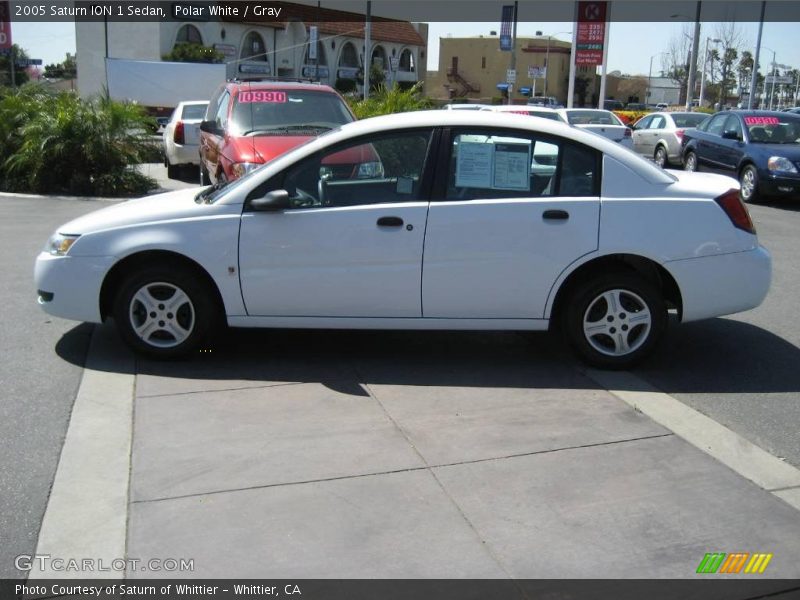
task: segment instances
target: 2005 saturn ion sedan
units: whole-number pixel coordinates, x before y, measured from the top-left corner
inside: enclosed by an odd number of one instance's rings
[[[686,322],[758,307],[769,290],[772,259],[758,241],[749,213],[740,200],[735,180],[716,174],[666,172],[608,139],[553,121],[476,111],[429,111],[394,115],[353,122],[305,143],[226,186],[187,190],[123,202],[60,226],[37,259],[34,273],[40,304],[51,315],[96,323],[112,316],[125,340],[137,350],[155,357],[171,357],[192,351],[221,322],[236,327],[492,330],[542,330],[556,324],[584,360],[601,367],[626,368],[650,352],[663,333],[670,309]],[[358,167],[369,156],[370,171]]]

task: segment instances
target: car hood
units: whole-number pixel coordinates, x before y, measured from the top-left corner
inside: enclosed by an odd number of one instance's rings
[[[751,143],[750,148],[757,148],[760,152],[766,156],[781,156],[793,161],[797,161],[800,160],[800,144],[758,143]]]
[[[58,228],[58,232],[64,234],[82,235],[99,231],[147,223],[151,223],[202,216],[207,216],[211,205],[195,202],[195,197],[202,188],[190,188],[126,201],[87,214],[65,224]]]
[[[302,135],[294,135],[290,136],[280,135],[256,135],[251,137],[255,159],[253,162],[267,162],[316,136]]]

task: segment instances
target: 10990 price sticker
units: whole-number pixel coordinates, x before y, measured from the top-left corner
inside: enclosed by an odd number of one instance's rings
[[[239,103],[283,103],[287,102],[287,93],[280,91],[244,91],[239,93],[238,97]]]

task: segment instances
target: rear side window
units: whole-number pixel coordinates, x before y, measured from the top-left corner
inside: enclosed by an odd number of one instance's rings
[[[181,119],[186,120],[202,120],[205,114],[207,106],[204,104],[197,104],[193,105],[184,105],[181,115]]]
[[[595,196],[599,185],[598,156],[596,151],[561,139],[524,134],[517,135],[509,133],[475,131],[458,133],[452,137],[446,200],[461,200],[571,196]]]

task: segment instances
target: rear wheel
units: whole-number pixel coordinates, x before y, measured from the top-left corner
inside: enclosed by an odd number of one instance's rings
[[[123,339],[138,352],[157,358],[170,358],[184,355],[192,351],[208,336],[217,320],[219,310],[213,293],[200,277],[176,263],[144,268],[128,276],[123,283],[114,305],[114,319]]]
[[[694,151],[688,151],[684,157],[684,170],[694,172],[692,171],[697,171],[697,157]]]
[[[666,149],[661,144],[655,149],[654,160],[655,164],[665,169],[668,165],[668,158]]]
[[[740,186],[740,194],[742,201],[749,203],[755,203],[758,199],[758,174],[756,168],[752,165],[746,165],[741,171],[739,176]]]
[[[167,177],[171,179],[176,179],[179,175],[179,167],[170,163],[168,159],[165,160],[167,169]]]
[[[205,166],[201,165],[201,185],[205,186],[210,185],[211,185],[211,182],[209,174]]]
[[[628,368],[647,356],[657,344],[666,326],[667,314],[665,303],[661,294],[648,280],[636,275],[621,272],[597,276],[577,288],[568,300],[569,304],[562,314],[562,327],[570,343],[586,362],[597,367],[616,369]]]

